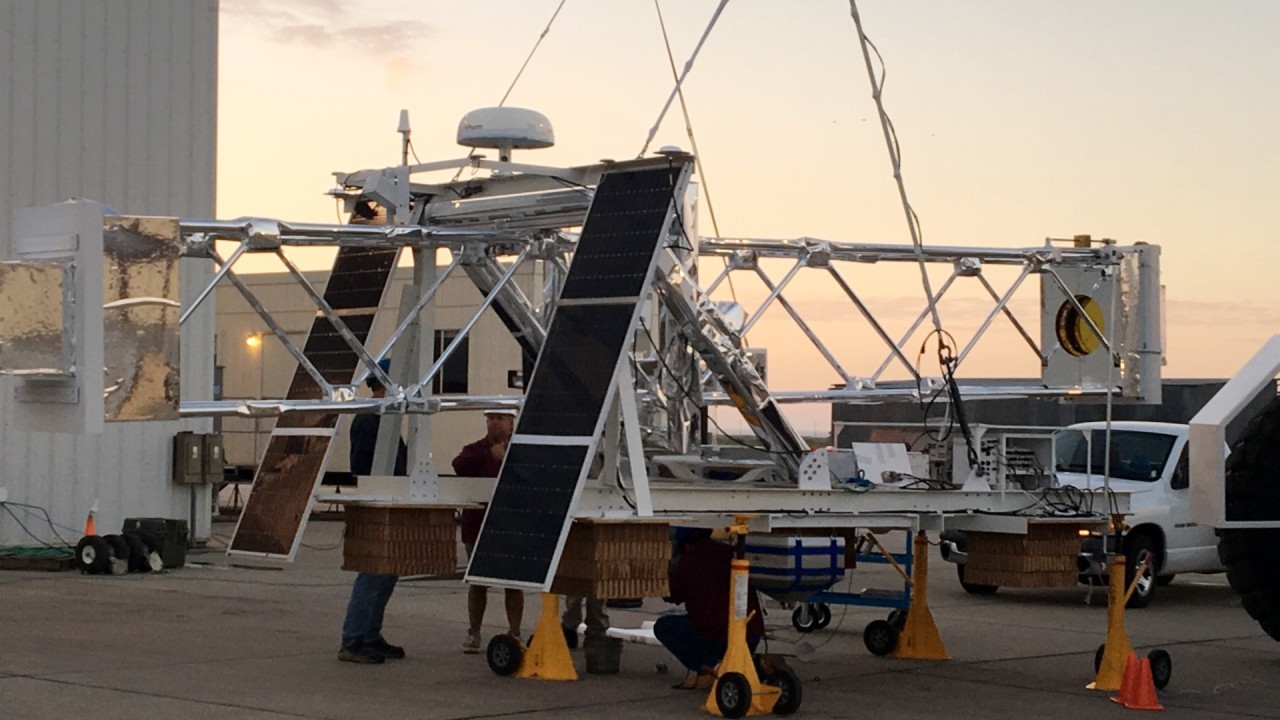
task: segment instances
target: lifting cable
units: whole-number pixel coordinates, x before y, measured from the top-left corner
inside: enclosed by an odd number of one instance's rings
[[[719,3],[688,60],[686,62],[672,90],[663,106],[640,151],[636,158],[643,158],[649,147],[672,103],[680,92],[683,82],[691,71],[694,63],[701,49],[729,0],[720,0]]]
[[[673,79],[677,82],[677,92],[686,128],[686,132],[693,152],[696,169],[701,181],[701,186],[706,199],[710,219],[716,238],[722,237],[718,223],[701,154],[698,148],[683,89],[680,85],[680,77],[675,62],[667,30],[660,6],[660,0],[653,0],[663,37],[666,53]],[[731,272],[725,276],[733,301],[738,302]],[[729,263],[728,256],[722,256],[727,269]],[[693,248],[693,252],[697,254],[697,248]],[[745,335],[742,342],[747,342]]]

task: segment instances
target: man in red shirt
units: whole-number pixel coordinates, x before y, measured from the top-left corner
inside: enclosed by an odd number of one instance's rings
[[[662,616],[655,623],[653,630],[656,637],[692,674],[677,688],[708,689],[714,682],[716,669],[727,649],[731,579],[732,546],[712,540],[709,529],[681,529],[677,550],[679,556],[670,574],[670,602],[686,604],[687,614]],[[764,634],[764,623],[756,591],[749,591],[747,635],[748,644],[753,650]]]
[[[456,475],[466,477],[498,477],[513,430],[516,411],[512,409],[496,409],[485,411],[486,427],[485,437],[464,447],[452,462]],[[487,604],[487,587],[473,584],[468,589],[468,607],[469,629],[462,647],[464,653],[473,654],[481,652],[481,628]],[[461,536],[470,560],[484,517],[485,509],[462,510],[461,521]],[[523,592],[508,587],[505,592],[505,604],[510,634],[519,639],[521,629],[524,601]]]

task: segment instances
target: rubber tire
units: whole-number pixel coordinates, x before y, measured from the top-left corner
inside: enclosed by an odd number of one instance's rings
[[[1168,685],[1171,678],[1173,669],[1171,656],[1168,652],[1162,649],[1154,649],[1149,652],[1147,656],[1150,665],[1152,676],[1154,686],[1158,689],[1163,689]]]
[[[818,619],[817,614],[811,607],[808,612],[808,620],[806,624],[805,619],[805,611],[804,606],[798,606],[793,610],[792,617],[792,624],[795,629],[802,633],[807,633],[812,632],[818,629]]]
[[[1129,598],[1125,608],[1136,609],[1144,608],[1149,605],[1155,593],[1157,585],[1155,581],[1160,560],[1158,541],[1147,533],[1140,532],[1130,535],[1126,540],[1126,557],[1125,574],[1126,590],[1133,581],[1136,569],[1144,554],[1148,553],[1155,558],[1153,565],[1148,567],[1145,593],[1142,588],[1142,580]]]
[[[129,546],[120,534],[108,534],[103,537],[111,547],[112,551],[112,557],[117,560],[128,561],[130,554]]]
[[[713,691],[716,704],[723,717],[733,719],[743,717],[751,707],[752,699],[752,691],[748,680],[743,674],[735,672],[728,672],[717,678]]]
[[[907,609],[895,609],[888,615],[887,620],[900,634],[905,627],[907,619]]]
[[[975,595],[991,595],[996,593],[999,589],[999,585],[993,585],[970,583],[965,581],[965,565],[957,565],[957,575],[960,583],[965,592]]]
[[[763,683],[780,688],[781,694],[773,707],[772,714],[781,716],[790,715],[799,710],[802,700],[802,688],[800,679],[793,670],[784,666],[765,674],[762,678]]]
[[[511,676],[518,671],[523,661],[524,648],[519,641],[507,634],[501,634],[492,638],[486,649],[486,660],[491,670],[496,674],[503,677]]]
[[[149,550],[143,539],[136,532],[127,531],[121,534],[129,549],[129,572],[150,572],[151,568],[148,560]]]
[[[1106,644],[1104,643],[1098,646],[1095,653],[1093,664],[1094,675],[1096,676],[1100,670],[1100,669],[1105,653]]]
[[[1158,575],[1156,578],[1156,585],[1160,587],[1165,587],[1171,584],[1175,578],[1177,574],[1169,574],[1167,575]]]
[[[78,543],[75,552],[75,558],[76,564],[82,572],[90,574],[100,574],[110,572],[112,552],[110,544],[103,537],[95,535],[84,536]]]
[[[865,627],[863,635],[864,645],[873,655],[884,656],[893,652],[896,648],[899,636],[898,630],[886,620],[874,620]]]
[[[1280,517],[1280,486],[1276,482],[1280,459],[1280,397],[1276,397],[1250,421],[1238,440],[1233,444],[1225,465],[1227,504],[1227,517],[1232,520],[1268,520]],[[1241,596],[1245,611],[1274,639],[1280,642],[1280,529],[1228,529],[1219,531],[1219,557],[1226,569],[1229,583],[1234,591]]]
[[[817,629],[825,629],[830,625],[832,618],[832,612],[829,606],[824,603],[817,603],[812,606],[817,614]]]

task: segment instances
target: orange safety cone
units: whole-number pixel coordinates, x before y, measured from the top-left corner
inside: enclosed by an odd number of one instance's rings
[[[94,517],[94,511],[90,510],[85,523],[84,536],[91,536],[96,535],[96,527]]]
[[[1131,698],[1123,703],[1126,708],[1134,710],[1164,710],[1163,706],[1158,701],[1149,659],[1144,657],[1140,662],[1138,673]]]
[[[1127,658],[1121,684],[1116,695],[1109,699],[1119,704],[1126,705],[1134,699],[1138,682],[1138,677],[1140,666],[1139,660],[1136,653],[1130,652]]]

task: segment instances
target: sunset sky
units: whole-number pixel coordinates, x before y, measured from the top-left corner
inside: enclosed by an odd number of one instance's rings
[[[1113,2],[863,0],[859,5],[866,30],[888,66],[884,102],[897,127],[908,191],[928,243],[1004,247],[1040,245],[1045,238],[1083,234],[1162,245],[1168,321],[1166,377],[1226,377],[1280,326],[1276,230],[1280,225],[1280,42],[1280,3],[1242,0],[1223,4],[1174,0]],[[398,163],[397,112],[409,109],[417,153],[422,160],[458,157],[456,123],[467,110],[497,104],[560,0],[441,2],[432,0],[221,0],[217,213],[325,222],[336,220],[329,173]],[[685,89],[722,236],[814,238],[856,242],[910,243],[847,2],[840,0],[732,0],[711,34]],[[558,146],[517,157],[537,164],[562,165],[635,156],[673,85],[653,0],[568,0],[507,103],[545,112],[555,127]],[[824,336],[834,335],[855,376],[872,372],[885,352],[825,283],[805,281],[788,293]],[[822,388],[837,378],[779,313],[751,335],[751,344],[769,346],[775,388]],[[859,289],[899,332],[921,307],[920,275],[874,266],[850,272]],[[717,4],[714,0],[662,0],[676,64],[683,65]],[[1030,353],[1006,332],[973,357],[969,375],[1035,375]],[[962,338],[986,309],[960,296],[942,318]],[[689,146],[678,107],[669,113],[653,145]],[[1029,283],[1016,305],[1034,311],[1037,285]],[[736,286],[742,300],[761,296],[745,279]],[[704,205],[700,231],[713,234]]]

